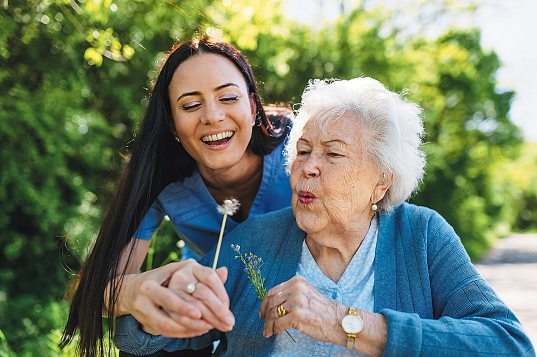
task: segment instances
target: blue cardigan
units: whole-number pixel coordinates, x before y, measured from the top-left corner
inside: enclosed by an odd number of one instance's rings
[[[384,356],[473,356],[477,355],[498,356],[535,356],[535,352],[519,321],[475,269],[454,230],[437,212],[426,208],[404,203],[389,213],[380,213],[379,228],[375,259],[374,311],[385,315],[389,324]],[[229,267],[229,276],[225,286],[230,298],[230,307],[237,321],[232,331],[226,334],[213,330],[203,336],[185,339],[176,339],[150,335],[143,332],[131,316],[117,318],[115,344],[121,350],[137,355],[150,354],[162,349],[169,351],[180,349],[201,349],[215,340],[222,340],[215,355],[246,356],[265,356],[270,354],[276,337],[264,338],[262,334],[264,321],[257,318],[261,303],[243,271],[239,260],[234,260],[235,252],[228,246],[232,243],[239,244],[242,252],[251,252],[263,258],[265,264],[262,271],[266,278],[265,285],[268,289],[291,278],[296,274],[305,233],[298,228],[292,210],[288,208],[249,219],[225,237],[218,265]],[[209,265],[215,255],[211,252],[202,260],[202,264]]]

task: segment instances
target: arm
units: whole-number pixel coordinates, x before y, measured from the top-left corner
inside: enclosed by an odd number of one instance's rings
[[[171,351],[188,348],[198,349],[207,346],[212,340],[220,338],[221,334],[217,331],[209,331],[216,328],[221,331],[230,331],[234,324],[234,317],[229,310],[229,300],[223,284],[227,279],[227,268],[221,268],[216,271],[201,265],[193,260],[189,260],[175,264],[176,271],[172,275],[168,287],[147,285],[146,292],[154,298],[156,292],[153,288],[164,289],[173,296],[176,310],[172,311],[168,310],[169,305],[156,305],[159,314],[164,315],[165,321],[159,325],[156,316],[150,323],[157,324],[158,331],[154,330],[153,325],[143,325],[143,331],[133,316],[122,316],[116,320],[116,333],[114,339],[116,346],[122,350],[134,354],[150,354],[162,349]],[[195,291],[191,294],[185,291],[185,287],[192,282],[196,282]],[[193,311],[189,310],[183,306],[191,306],[198,309],[201,314],[197,317],[192,317]],[[179,312],[180,309],[185,309],[187,312]],[[202,335],[198,338],[189,338]]]
[[[327,298],[323,295],[303,277],[297,275],[285,282],[276,286],[269,291],[260,308],[259,317],[265,319],[263,335],[267,338],[275,334],[282,334],[286,329],[294,328],[316,340],[335,344],[346,347],[347,336],[341,325],[341,321],[348,311],[348,307]],[[364,322],[364,328],[357,336],[357,341],[354,346],[355,350],[361,353],[372,356],[381,356],[386,342],[387,328],[386,319],[381,314],[358,310]],[[284,316],[278,316],[277,307],[282,304],[288,313]]]
[[[446,221],[435,212],[429,219],[426,229],[427,239],[427,256],[434,312],[434,319],[422,319],[416,314],[385,310],[381,311],[388,321],[388,337],[384,355],[389,356],[404,355],[489,355],[534,356],[535,352],[528,338],[524,333],[519,322],[511,311],[496,295],[490,286],[479,275],[470,261],[458,237]]]
[[[192,260],[178,263],[172,263],[143,273],[139,272],[149,248],[151,238],[163,219],[164,213],[157,200],[146,214],[134,236],[140,238],[133,238],[122,252],[119,265],[118,272],[126,274],[117,277],[114,282],[119,288],[116,293],[117,299],[113,315],[117,317],[128,314],[132,315],[136,320],[127,318],[118,320],[118,330],[116,336],[116,343],[121,344],[122,329],[128,328],[121,321],[132,321],[131,329],[138,331],[143,335],[139,322],[144,331],[156,335],[176,337],[189,337],[201,335],[214,328],[226,330],[230,327],[230,321],[223,321],[224,317],[230,318],[229,314],[216,315],[213,310],[226,311],[229,305],[229,301],[222,285],[226,278],[226,271],[220,273],[201,271]],[[200,298],[217,296],[224,302],[198,299],[188,294],[184,291],[185,286],[196,281],[201,281],[212,290],[212,294],[200,294]],[[109,283],[104,298],[104,302],[108,300]]]

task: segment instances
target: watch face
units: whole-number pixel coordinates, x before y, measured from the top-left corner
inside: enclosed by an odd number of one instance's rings
[[[361,317],[357,315],[346,315],[343,319],[341,324],[343,328],[343,330],[347,333],[351,333],[355,334],[361,332],[363,328],[363,321]]]

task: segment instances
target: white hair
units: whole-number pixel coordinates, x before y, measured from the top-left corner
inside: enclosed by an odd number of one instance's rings
[[[421,149],[423,130],[420,107],[404,100],[396,93],[390,91],[377,80],[367,77],[348,80],[311,80],[304,91],[300,107],[297,111],[286,147],[287,170],[289,173],[296,156],[296,143],[301,136],[306,123],[313,119],[320,129],[328,127],[331,123],[344,115],[350,115],[357,120],[361,129],[367,134],[363,136],[362,149],[374,161],[381,173],[393,176],[393,181],[384,198],[377,204],[379,208],[388,211],[409,198],[417,188],[423,176],[425,163],[425,155]]]

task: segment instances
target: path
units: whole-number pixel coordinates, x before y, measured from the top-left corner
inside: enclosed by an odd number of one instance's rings
[[[534,346],[537,347],[537,234],[516,234],[498,241],[494,248],[476,265],[478,270],[491,285],[505,303],[512,309],[523,324]]]

